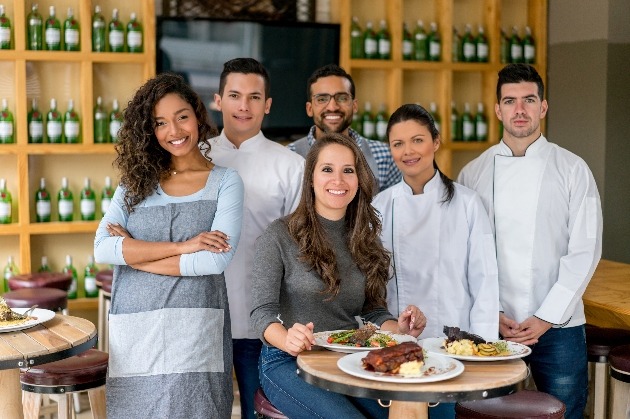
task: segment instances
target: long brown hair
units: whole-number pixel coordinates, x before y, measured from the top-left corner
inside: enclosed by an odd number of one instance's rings
[[[168,94],[174,93],[191,105],[198,121],[198,143],[202,143],[206,159],[210,150],[209,138],[215,137],[218,133],[216,127],[212,122],[203,101],[185,82],[181,76],[169,73],[162,73],[151,79],[138,89],[125,110],[123,124],[119,132],[119,140],[115,147],[117,154],[114,164],[120,171],[121,175],[120,184],[126,189],[124,198],[125,208],[129,213],[133,212],[135,206],[157,190],[158,183],[161,178],[170,176],[171,154],[160,146],[155,135],[156,122],[153,114],[156,104]]]
[[[347,233],[347,243],[351,256],[361,272],[366,276],[366,299],[371,307],[379,306],[386,307],[386,284],[390,277],[390,254],[380,243],[381,223],[375,209],[371,204],[376,179],[369,167],[362,152],[353,140],[344,135],[336,133],[326,133],[316,141],[306,157],[301,199],[297,208],[287,219],[287,225],[290,235],[298,245],[301,255],[299,260],[309,264],[319,275],[327,287],[323,294],[330,294],[330,300],[338,295],[341,279],[338,272],[336,256],[315,211],[315,193],[313,187],[313,176],[320,152],[327,146],[335,144],[349,148],[354,154],[356,171],[359,183],[356,195],[347,208],[345,218]]]

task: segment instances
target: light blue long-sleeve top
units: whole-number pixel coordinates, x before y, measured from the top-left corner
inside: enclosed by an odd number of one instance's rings
[[[220,181],[217,202],[217,209],[212,224],[207,231],[221,231],[229,237],[228,243],[232,246],[229,252],[215,253],[208,251],[200,251],[190,254],[182,254],[180,260],[180,271],[182,276],[198,276],[222,273],[231,261],[240,239],[244,196],[244,185],[239,175],[234,169],[228,168]],[[129,215],[124,206],[124,199],[125,187],[119,186],[116,191],[107,212],[101,221],[97,230],[94,245],[95,262],[118,265],[127,265],[122,252],[122,244],[125,237],[111,237],[106,228],[107,223],[119,223],[122,227],[126,228]],[[181,203],[197,201],[202,198],[204,189],[188,196],[170,196],[166,194],[158,183],[158,189],[136,207],[162,206],[172,203]]]

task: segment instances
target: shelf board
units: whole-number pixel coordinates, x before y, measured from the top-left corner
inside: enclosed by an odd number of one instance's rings
[[[71,313],[73,310],[94,310],[98,309],[98,298],[79,298],[75,299],[68,299],[68,309]]]
[[[395,62],[392,60],[368,59],[351,59],[350,62],[350,67],[354,69],[392,69],[399,68],[399,62]]]
[[[61,155],[70,154],[115,154],[114,145],[110,143],[108,144],[24,144],[0,144],[0,154],[27,154],[32,155],[39,154],[43,155],[50,154],[57,154]]]
[[[454,142],[449,142],[444,144],[445,148],[452,150],[461,151],[482,151],[487,149],[494,144],[491,144],[486,141],[481,142],[473,141],[466,142],[460,141],[456,141]]]
[[[0,60],[18,60],[22,59],[28,61],[44,61],[48,62],[52,61],[61,62],[84,62],[86,61],[96,62],[137,63],[145,63],[148,57],[147,53],[112,53],[106,52],[100,53],[88,51],[30,51],[0,50]]]
[[[21,231],[30,233],[31,234],[48,234],[71,233],[95,233],[99,225],[99,221],[84,221],[60,222],[30,223],[22,227]]]
[[[19,223],[12,223],[10,224],[0,224],[0,236],[14,235],[18,235],[22,232],[24,231],[24,227]]]
[[[500,64],[499,65],[490,63],[483,63],[461,62],[455,63],[450,63],[449,67],[454,71],[468,72],[500,70],[504,65]]]

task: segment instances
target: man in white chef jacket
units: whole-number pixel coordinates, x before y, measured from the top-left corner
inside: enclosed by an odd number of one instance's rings
[[[251,58],[236,58],[225,63],[220,78],[219,94],[214,97],[217,108],[222,112],[224,127],[220,135],[211,140],[210,156],[215,164],[236,169],[244,182],[245,190],[241,238],[232,262],[224,272],[228,294],[233,342],[234,367],[239,388],[242,418],[254,419],[254,393],[260,386],[258,371],[258,360],[262,345],[259,335],[255,333],[250,324],[250,313],[252,309],[251,284],[253,264],[254,243],[271,222],[294,211],[299,202],[304,166],[304,159],[281,145],[265,138],[261,130],[264,115],[270,112],[271,104],[269,75],[263,65]]]
[[[465,167],[458,177],[458,182],[476,191],[488,212],[495,235],[499,276],[500,317],[499,322],[500,333],[505,339],[531,346],[533,353],[524,360],[529,363],[537,388],[560,399],[567,406],[566,419],[582,418],[587,396],[587,364],[584,328],[585,319],[582,296],[601,257],[602,239],[602,217],[600,197],[591,171],[581,158],[549,141],[541,135],[540,120],[545,117],[548,107],[541,78],[532,66],[524,64],[509,64],[499,72],[495,113],[504,126],[503,139]]]

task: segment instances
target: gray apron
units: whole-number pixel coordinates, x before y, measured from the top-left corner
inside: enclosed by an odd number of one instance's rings
[[[110,328],[110,356],[107,383],[107,414],[109,418],[154,418],[185,419],[230,418],[233,403],[232,382],[232,347],[227,293],[224,274],[189,277],[176,277],[153,274],[137,270],[127,265],[115,266],[109,322]],[[180,242],[188,240],[209,229],[215,216],[219,184],[226,168],[215,166],[209,176],[200,201],[168,204],[164,206],[137,207],[129,216],[127,229],[134,239],[156,242]]]

